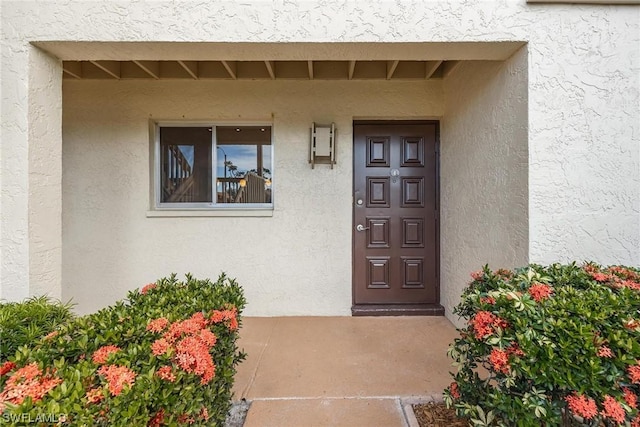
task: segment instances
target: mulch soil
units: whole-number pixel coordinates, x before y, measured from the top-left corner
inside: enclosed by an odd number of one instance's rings
[[[427,403],[423,404],[413,405],[414,413],[420,427],[468,427],[469,425],[468,421],[457,417],[454,409],[447,409],[443,403]]]

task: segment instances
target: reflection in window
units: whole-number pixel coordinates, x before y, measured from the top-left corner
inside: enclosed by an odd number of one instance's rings
[[[271,127],[259,126],[217,126],[216,131],[216,142],[218,151],[216,168],[217,182],[217,203],[271,203]]]
[[[160,131],[161,177],[161,203],[206,202],[211,202],[211,131],[206,127],[163,127]]]
[[[271,126],[161,126],[159,130],[159,161],[160,189],[159,202],[165,204],[199,203],[216,204],[272,204],[272,159]]]

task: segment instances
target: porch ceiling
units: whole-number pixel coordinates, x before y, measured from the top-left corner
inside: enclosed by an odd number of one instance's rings
[[[33,42],[36,46],[63,60],[64,77],[68,79],[307,79],[370,79],[391,80],[443,78],[461,61],[486,60],[503,61],[523,46],[525,42],[465,42],[351,43],[218,43],[188,42],[80,42],[56,41],[52,42]]]
[[[128,61],[92,60],[88,61],[63,61],[64,79],[182,79],[279,80],[283,79],[322,80],[353,80],[364,79],[395,80],[445,78],[461,61],[450,61],[437,60],[429,61],[405,61],[397,60],[375,61],[359,61],[355,60],[343,61],[275,61],[271,60],[255,61],[190,61],[186,60],[162,61],[132,60]]]

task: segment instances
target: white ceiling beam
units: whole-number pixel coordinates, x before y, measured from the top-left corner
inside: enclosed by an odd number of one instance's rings
[[[237,66],[236,62],[224,61],[225,60],[221,61],[221,62],[224,67],[227,71],[232,79],[237,79]]]
[[[349,68],[348,79],[351,80],[352,80],[354,74],[356,62],[355,60],[351,60],[350,62],[349,60]]]
[[[63,61],[63,72],[64,72],[73,77],[77,79],[82,79],[82,64],[79,62],[69,62],[65,61],[64,63]]]
[[[275,75],[275,70],[273,61],[269,61],[265,60],[264,62],[268,72],[272,80],[275,80],[276,76]]]
[[[307,61],[309,79],[312,80],[314,79],[314,67],[313,62],[314,61],[311,60]]]
[[[391,61],[387,61],[387,80],[391,79],[399,63],[399,60],[395,60]]]
[[[134,63],[151,77],[156,80],[160,79],[160,65],[158,61],[143,61],[133,60]]]
[[[438,68],[442,63],[444,61],[433,61],[433,62],[430,66],[428,61],[426,64],[425,75],[425,79],[428,79],[432,77],[432,76]]]
[[[117,79],[120,79],[120,62],[116,61],[101,61],[91,60],[90,62],[97,67],[108,74]]]
[[[198,65],[197,61],[187,61],[177,60],[178,64],[194,79],[198,80]]]

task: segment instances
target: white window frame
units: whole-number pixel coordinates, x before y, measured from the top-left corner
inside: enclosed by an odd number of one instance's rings
[[[271,203],[217,203],[217,172],[218,156],[216,128],[220,126],[262,126],[271,128],[270,154],[271,160],[271,180],[274,181],[274,127],[272,122],[263,121],[253,122],[199,121],[179,121],[163,120],[152,122],[153,139],[152,184],[150,211],[146,212],[148,217],[195,216],[272,216],[274,201],[274,190],[271,194]],[[160,131],[161,127],[211,127],[212,131],[211,145],[212,191],[212,202],[174,203],[161,203],[161,174]]]

